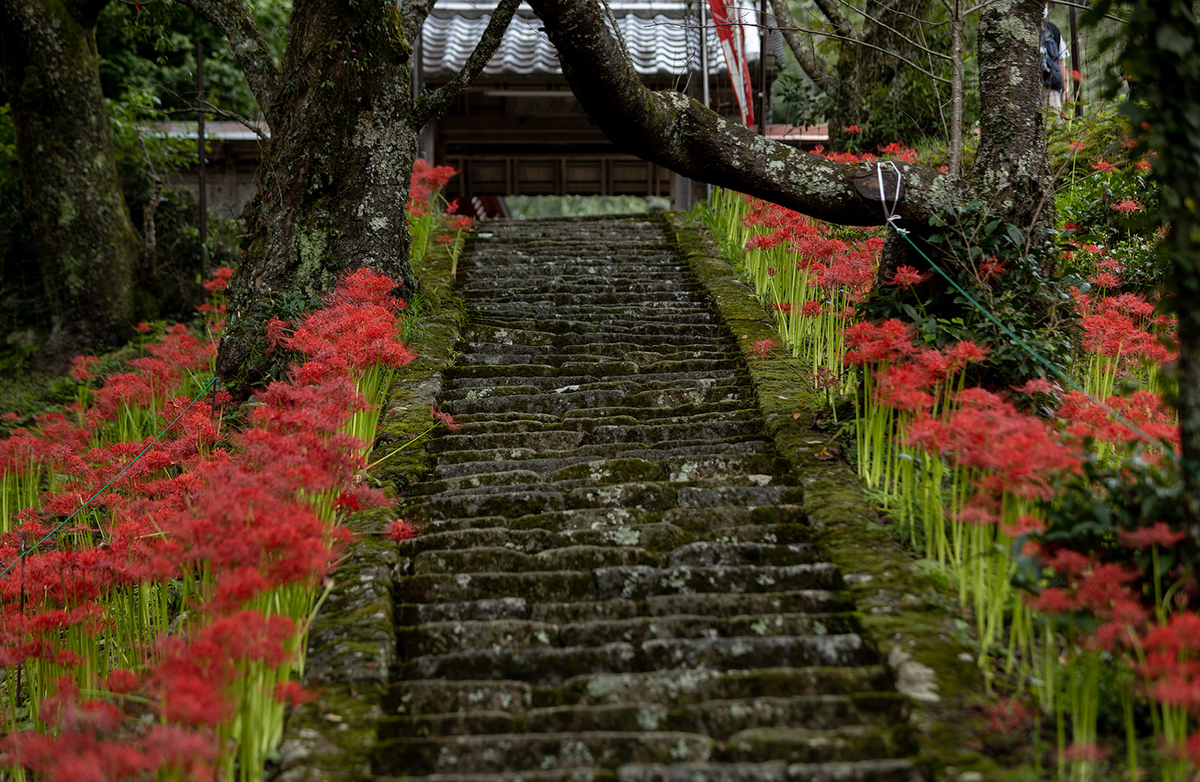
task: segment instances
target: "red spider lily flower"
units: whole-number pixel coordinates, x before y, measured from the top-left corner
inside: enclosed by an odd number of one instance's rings
[[[988,731],[1005,735],[1020,731],[1027,725],[1030,719],[1036,714],[1036,710],[1025,706],[1018,698],[1006,697],[988,707],[984,712],[989,721],[987,728]]]
[[[890,319],[877,325],[869,323],[856,324],[846,329],[844,339],[848,350],[844,360],[846,364],[859,365],[884,361],[892,362],[915,353],[909,326],[896,319]]]
[[[450,430],[453,431],[461,430],[462,426],[455,421],[451,414],[441,411],[439,411],[430,406],[430,413]]]
[[[753,346],[755,353],[759,360],[765,360],[773,350],[781,344],[779,341],[773,338],[767,338],[755,342]]]
[[[860,134],[862,132],[862,128],[856,125],[852,124],[843,128],[844,131],[849,134],[854,135]]]
[[[792,304],[787,302],[777,303],[772,305],[772,311],[778,312],[789,313],[792,311]]]
[[[1142,204],[1134,200],[1126,199],[1110,205],[1113,210],[1127,215],[1140,210],[1144,208]]]
[[[469,230],[474,226],[475,220],[469,216],[465,215],[458,216],[450,223],[449,228],[455,231],[462,231]]]
[[[211,292],[223,291],[227,288],[234,271],[231,267],[220,267],[212,271],[214,272],[212,278],[203,284],[206,291]]]
[[[455,243],[455,237],[448,235],[439,235],[434,241],[439,244],[446,245],[450,245]]]
[[[283,320],[273,315],[268,321],[265,328],[266,336],[269,346],[273,349],[276,345],[283,344],[286,339],[286,332],[292,325],[290,321]]]
[[[1152,164],[1147,160],[1140,160],[1135,163],[1135,168],[1138,172],[1143,173],[1149,173],[1152,169]]]
[[[804,304],[800,309],[801,315],[805,317],[817,317],[821,315],[826,311],[824,306],[820,302],[810,301]]]
[[[1056,392],[1056,386],[1046,379],[1041,377],[1031,379],[1020,386],[1015,386],[1014,390],[1021,394],[1027,395],[1044,394],[1052,394]]]
[[[1106,161],[1101,158],[1096,158],[1096,160],[1091,163],[1091,167],[1095,170],[1101,172],[1108,172],[1116,169],[1115,165]]]
[[[146,333],[150,332],[154,328],[148,322],[142,321],[135,325],[133,328],[134,331],[140,333]]]
[[[918,162],[918,154],[916,150],[911,148],[907,148],[898,143],[895,142],[879,147],[879,150],[882,155],[900,160],[906,162],[914,164]]]
[[[1119,278],[1108,272],[1103,272],[1088,281],[1100,288],[1106,289],[1119,287],[1123,283]]]
[[[979,272],[979,280],[986,281],[1001,276],[1009,271],[1003,262],[998,260],[994,257],[989,257],[981,262]]]
[[[415,537],[417,533],[416,529],[400,518],[391,522],[385,535],[394,541],[399,542]]]
[[[123,694],[131,692],[137,689],[139,685],[139,677],[135,672],[124,669],[113,669],[106,678],[104,684],[105,689],[117,694]]]
[[[1026,602],[1030,607],[1043,613],[1056,614],[1068,613],[1078,607],[1076,602],[1065,590],[1055,587],[1049,587],[1041,591],[1037,596],[1026,596]]]
[[[1071,79],[1075,82],[1082,82],[1084,78],[1078,70],[1072,69],[1069,72]]]
[[[91,373],[99,362],[99,358],[94,356],[78,356],[72,359],[72,367],[71,376],[80,379],[91,379],[94,377]]]
[[[1120,529],[1117,533],[1118,538],[1122,545],[1139,550],[1143,550],[1154,545],[1167,549],[1171,549],[1188,536],[1184,531],[1173,530],[1164,522],[1159,521],[1149,526],[1131,530]]]
[[[1082,141],[1073,141],[1068,144],[1068,148],[1074,152],[1078,152],[1082,151],[1086,148],[1086,144]]]
[[[906,289],[918,284],[925,282],[932,278],[932,272],[920,273],[916,268],[907,265],[903,265],[897,268],[892,278],[888,283],[902,289]]]

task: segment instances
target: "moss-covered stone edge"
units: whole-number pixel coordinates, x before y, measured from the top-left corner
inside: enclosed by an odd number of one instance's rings
[[[720,256],[714,243],[682,213],[664,213],[658,217],[688,270],[708,289],[721,321],[728,327],[746,361],[759,408],[770,436],[804,491],[803,506],[816,543],[845,576],[848,592],[860,613],[864,630],[894,668],[900,688],[912,694],[913,715],[922,735],[920,755],[915,759],[929,780],[983,780],[999,772],[995,764],[973,748],[980,726],[975,708],[985,703],[984,681],[973,650],[959,639],[952,603],[896,540],[870,505],[852,468],[828,452],[829,435],[813,430],[808,391],[801,387],[794,361],[775,349],[762,358],[754,348],[757,342],[779,338],[772,321],[752,287]]]
[[[397,649],[394,617],[393,572],[399,558],[397,545],[383,534],[397,512],[393,506],[355,513],[346,522],[354,536],[337,568],[330,575],[331,587],[309,629],[304,682],[318,697],[291,710],[288,716],[274,779],[280,782],[343,782],[372,779],[369,754],[374,745]],[[370,462],[388,457],[371,470],[369,479],[396,501],[408,487],[424,480],[432,472],[432,462],[424,450],[422,437],[438,423],[431,411],[440,393],[442,370],[452,362],[464,317],[464,302],[452,291],[451,262],[446,246],[432,242],[420,269],[420,291],[409,307],[405,341],[417,358],[396,373]],[[469,236],[462,255],[469,253],[475,237]]]

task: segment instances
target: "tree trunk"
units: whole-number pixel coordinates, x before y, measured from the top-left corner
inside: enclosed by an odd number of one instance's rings
[[[1011,224],[1026,226],[1051,222],[1054,216],[1053,181],[1046,154],[1045,122],[1042,111],[1041,59],[1039,55],[1040,27],[1044,0],[995,0],[981,11],[978,39],[979,84],[982,134],[974,165],[968,177],[987,200],[993,212]]]
[[[951,117],[948,132],[950,147],[949,171],[956,176],[961,175],[962,159],[964,92],[963,57],[963,20],[961,0],[954,0],[950,20],[952,35]]]
[[[244,259],[230,287],[228,326],[220,347],[217,368],[222,378],[254,380],[266,370],[259,351],[263,324],[272,313],[283,317],[299,297],[313,298],[329,290],[338,276],[351,269],[367,267],[395,278],[411,289],[416,283],[408,256],[410,238],[406,220],[406,202],[419,129],[410,122],[410,49],[403,39],[394,3],[389,0],[296,0],[282,70],[286,76],[270,107],[271,133],[259,170],[257,194],[248,211]]]
[[[92,346],[120,344],[133,320],[133,276],[139,255],[139,242],[119,186],[109,120],[100,85],[94,25],[107,0],[92,2],[64,0],[0,0],[0,47],[13,120],[26,208],[34,228],[35,244],[50,305],[51,332],[40,361],[49,368],[62,368],[72,356]]]

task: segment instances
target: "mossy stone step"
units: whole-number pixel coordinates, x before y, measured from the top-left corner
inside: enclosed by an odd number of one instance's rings
[[[551,623],[509,619],[504,620],[432,622],[397,628],[397,638],[404,658],[410,659],[423,656],[447,654],[462,649],[520,649],[524,648],[558,646],[559,626]]]
[[[642,306],[649,302],[678,303],[688,303],[699,300],[697,294],[688,290],[664,290],[643,292],[613,291],[604,292],[573,293],[565,292],[547,292],[507,295],[502,291],[495,292],[489,300],[501,304],[507,300],[520,296],[523,300],[534,304],[541,303],[557,305],[580,305],[617,306],[621,305]],[[483,311],[487,311],[487,306],[477,301],[476,306]]]
[[[431,453],[446,451],[465,450],[464,446],[470,446],[471,450],[514,448],[527,448],[540,451],[574,449],[582,443],[587,433],[579,431],[560,430],[543,430],[531,432],[486,434],[474,433],[467,435],[448,434],[431,441],[426,445],[426,450]]]
[[[690,281],[682,275],[656,275],[649,280],[640,275],[628,274],[622,279],[605,278],[602,284],[594,278],[587,280],[552,278],[537,279],[526,276],[493,279],[491,284],[466,284],[456,290],[465,300],[482,299],[486,301],[504,303],[511,300],[534,301],[544,296],[556,296],[564,294],[579,296],[587,301],[614,294],[638,295],[644,302],[652,294],[685,294],[700,301],[704,286]]]
[[[662,389],[677,389],[720,386],[737,386],[742,378],[738,371],[729,370],[722,371],[654,373],[639,372],[637,378],[623,378],[602,380],[591,374],[520,377],[458,377],[448,380],[443,391],[443,400],[492,396],[516,393],[560,393],[597,388],[626,388],[631,383],[635,383],[639,390],[652,391]],[[523,392],[513,391],[509,387],[523,387],[529,389]]]
[[[755,616],[743,615],[715,621],[703,615],[683,615],[593,620],[562,624],[541,621],[512,619],[475,621],[469,620],[430,622],[398,628],[397,635],[405,658],[447,654],[458,650],[499,649],[520,649],[552,646],[565,647],[588,647],[616,643],[640,644],[653,639],[701,639],[714,637],[736,637],[840,634],[857,632],[859,628],[855,616],[849,613],[835,614],[784,614]]]
[[[411,679],[392,685],[384,704],[385,713],[389,715],[414,715],[434,713],[450,713],[476,711],[495,711],[519,715],[532,706],[534,687],[527,682],[512,680],[475,680]]]
[[[661,563],[663,557],[640,548],[628,546],[597,546],[577,545],[547,549],[532,555],[502,547],[430,551],[417,555],[411,562],[411,572],[416,575],[442,573],[465,573],[503,570],[530,572],[577,570],[581,571],[604,567],[625,566]]]
[[[489,677],[522,680],[539,686],[557,686],[567,679],[581,675],[605,672],[630,672],[636,670],[635,663],[637,651],[633,645],[626,643],[613,643],[597,647],[578,647],[564,648],[550,647],[515,650],[496,649],[459,651],[442,655],[430,655],[406,659],[398,671],[404,677],[457,679],[462,678],[481,679]]]
[[[713,701],[753,698],[847,695],[863,692],[894,692],[894,680],[889,668],[879,663],[856,667],[807,667],[791,666],[753,670],[678,669],[638,673],[607,673],[586,675],[570,679],[551,693],[533,691],[533,704],[547,705],[546,694],[558,699],[552,705],[576,704],[586,706],[633,700],[671,704],[676,707]]]
[[[840,573],[828,562],[783,566],[680,566],[668,568],[637,566],[604,568],[596,570],[594,593],[601,599],[623,598],[639,600],[658,595],[704,593],[744,593],[789,591],[805,589],[838,589],[843,587]]]
[[[570,533],[580,531],[588,531],[613,535],[613,541],[623,541],[626,546],[637,540],[636,529],[642,525],[658,521],[662,513],[657,508],[625,506],[621,503],[615,503],[612,507],[583,507],[545,513],[532,514],[511,519],[500,517],[467,517],[431,521],[426,526],[426,531],[435,533],[459,530],[490,528],[499,526],[514,530],[543,530],[558,533]],[[652,491],[659,488],[669,488],[667,484],[641,484],[648,490],[644,496],[655,499],[663,505],[674,505],[670,500],[670,494]],[[626,487],[606,487],[620,490]]]
[[[639,321],[634,316],[605,324],[600,329],[595,321],[562,319],[549,320],[510,318],[489,318],[485,310],[474,314],[474,323],[463,333],[472,340],[504,342],[504,339],[479,339],[482,330],[499,328],[512,332],[525,330],[541,333],[552,333],[568,344],[582,340],[601,342],[627,341],[639,344],[729,344],[730,340],[724,328],[716,324],[708,325],[689,323],[665,323],[652,320]]]
[[[554,322],[522,319],[515,321],[506,319],[498,322],[489,322],[485,316],[463,330],[462,340],[469,342],[490,342],[503,344],[553,346],[616,344],[662,349],[681,347],[721,346],[728,344],[728,339],[717,330],[708,336],[682,331],[669,335],[636,334],[621,330],[609,330],[601,318],[591,322],[572,321],[574,327],[558,328]],[[682,323],[674,324],[681,327],[689,326],[693,329],[707,324],[693,322],[686,317]],[[625,323],[626,319],[612,322]]]
[[[481,679],[490,677],[523,680],[539,686],[557,686],[574,677],[587,674],[643,672],[677,668],[745,671],[757,668],[773,668],[785,665],[852,667],[878,663],[878,655],[856,634],[784,636],[685,639],[652,639],[638,643],[612,642],[596,646],[553,647],[545,646],[517,649],[471,649],[405,658],[400,674],[422,678]]]
[[[784,761],[732,763],[630,764],[618,768],[615,782],[927,782],[926,778],[912,761],[905,759],[888,759],[812,764],[782,762]]]
[[[426,551],[447,551],[480,547],[501,547],[534,555],[548,549],[578,545],[603,546],[620,546],[637,545],[651,551],[665,552],[684,544],[690,537],[674,525],[659,523],[630,524],[617,531],[610,529],[582,529],[565,532],[554,532],[543,529],[511,529],[500,526],[427,533],[402,542],[400,547],[401,555],[413,556]]]
[[[726,745],[726,756],[733,761],[776,759],[791,763],[823,763],[897,758],[913,754],[917,749],[913,730],[903,725],[889,730],[876,726],[843,726],[832,730],[809,730],[793,727],[769,727],[748,729],[731,736]]]
[[[647,640],[662,638],[698,638],[785,635],[815,635],[859,632],[859,623],[853,614],[845,612],[837,614],[769,614],[753,616],[743,615],[723,619],[697,614],[584,621],[556,626],[558,643],[563,646],[586,646],[614,642],[642,643]]]
[[[630,425],[604,425],[593,428],[589,434],[590,441],[596,443],[619,442],[638,442],[650,444],[673,440],[716,440],[745,435],[761,436],[761,422],[748,420],[726,420],[708,420],[697,422],[663,423]]]
[[[713,755],[715,741],[699,734],[621,732],[588,732],[572,734],[507,734],[383,740],[374,747],[372,767],[373,773],[419,775],[450,771],[461,773],[486,773],[522,769],[586,768],[598,766],[612,769],[629,762],[705,761]]]
[[[747,393],[744,389],[731,385],[672,390],[668,389],[640,392],[615,389],[580,391],[564,391],[552,394],[513,395],[495,398],[448,401],[442,407],[453,415],[517,411],[561,415],[573,410],[620,407],[633,408],[659,408],[736,401],[741,401]],[[462,367],[462,372],[470,369],[496,371],[496,367]],[[527,369],[530,365],[516,365],[503,368],[507,370]]]

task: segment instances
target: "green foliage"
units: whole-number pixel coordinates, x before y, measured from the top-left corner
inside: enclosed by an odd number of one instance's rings
[[[164,109],[177,111],[194,108],[195,96],[195,45],[202,42],[205,50],[204,62],[206,99],[218,107],[249,117],[260,117],[261,112],[224,35],[211,23],[197,17],[181,5],[170,0],[149,0],[139,3],[109,3],[101,14],[96,30],[102,85],[106,96],[114,98],[129,90],[137,90],[154,96]],[[277,60],[283,52],[292,0],[247,0],[246,4]],[[194,113],[180,119],[194,120]]]
[[[956,212],[930,221],[937,231],[922,248],[981,307],[991,313],[1037,353],[1060,368],[1068,366],[1075,348],[1076,316],[1067,287],[1079,281],[1061,278],[1055,273],[1058,235],[1052,231],[1029,234],[1024,230],[993,217],[981,201],[963,204]],[[916,323],[919,338],[927,345],[942,348],[965,339],[988,347],[988,358],[980,381],[993,386],[1008,386],[1045,374],[1046,368],[1000,329],[970,300],[945,282],[940,275],[930,269],[930,283],[906,288],[887,284],[874,288],[864,310],[868,319],[879,320],[893,317]]]

